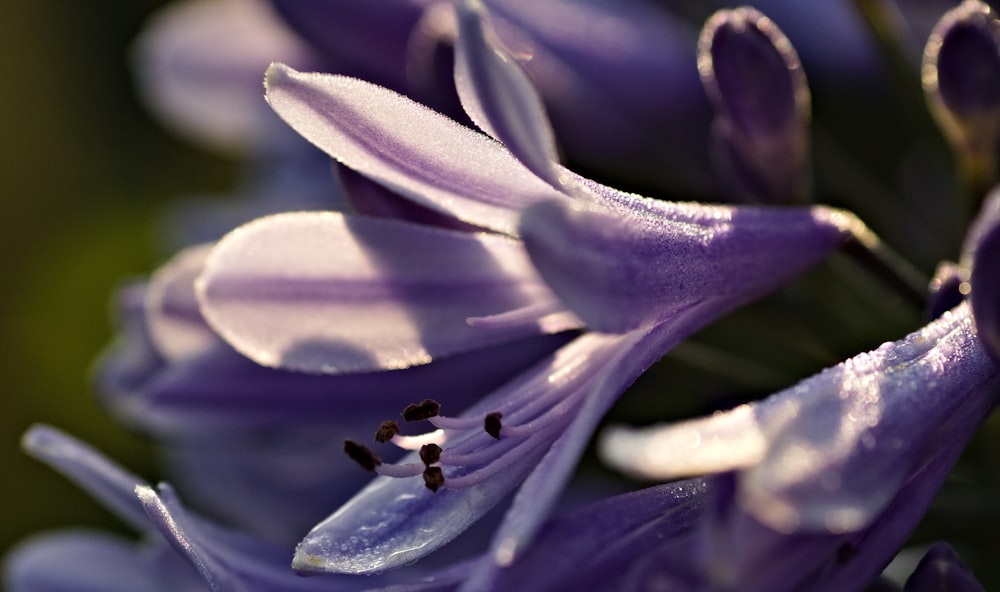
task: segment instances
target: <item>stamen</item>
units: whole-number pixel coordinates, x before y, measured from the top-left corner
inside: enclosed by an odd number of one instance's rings
[[[423,477],[426,487],[435,493],[439,488],[443,486],[445,481],[441,467],[433,466],[429,466],[424,469],[423,473]]]
[[[428,433],[411,436],[397,435],[390,440],[396,446],[405,450],[418,450],[424,445],[428,443],[435,443],[441,446],[448,439],[443,429],[439,429]]]
[[[382,464],[375,468],[375,472],[380,475],[397,478],[403,478],[414,477],[422,473],[425,469],[425,465],[421,463],[413,463],[395,464],[390,463],[386,464]]]
[[[527,438],[522,440],[508,452],[499,456],[494,460],[477,469],[459,477],[449,477],[448,484],[449,489],[458,489],[477,485],[487,481],[516,462],[532,452],[536,448],[551,441],[547,438]]]
[[[344,450],[346,454],[360,466],[367,471],[375,471],[376,467],[382,464],[380,458],[372,451],[368,447],[350,440],[345,440],[344,445]]]
[[[438,415],[427,420],[437,428],[463,430],[476,428],[480,422],[478,416],[460,417],[451,417]]]
[[[502,427],[502,412],[496,411],[498,412],[492,412],[487,414],[484,419],[484,428],[487,433],[495,439],[500,440],[500,431]]]
[[[439,462],[442,451],[441,447],[433,443],[429,443],[421,447],[419,454],[422,461],[426,466]]]
[[[385,443],[391,440],[392,438],[400,433],[398,423],[394,420],[386,420],[380,424],[375,434],[375,440],[380,443]]]
[[[425,420],[437,416],[440,411],[440,404],[432,399],[426,399],[417,404],[411,404],[406,407],[401,414],[405,421],[410,422]]]

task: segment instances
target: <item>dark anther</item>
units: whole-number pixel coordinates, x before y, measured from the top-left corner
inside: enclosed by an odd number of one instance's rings
[[[423,477],[426,487],[435,493],[444,483],[444,476],[441,468],[436,466],[428,466],[423,473]]]
[[[422,446],[419,453],[421,459],[424,464],[429,466],[439,461],[442,449],[438,444],[430,443]]]
[[[379,426],[375,434],[375,440],[380,443],[385,443],[392,439],[396,435],[400,433],[398,423],[394,420],[385,420]]]
[[[370,471],[374,471],[376,467],[381,464],[380,458],[366,446],[350,440],[345,440],[344,445],[344,450],[347,455],[364,469]]]
[[[494,438],[500,440],[500,433],[502,426],[502,413],[498,411],[489,413],[485,416],[484,423],[484,428],[487,433]]]
[[[402,415],[405,421],[410,422],[425,420],[438,415],[440,410],[440,403],[430,399],[426,399],[417,404],[410,404],[403,410]]]

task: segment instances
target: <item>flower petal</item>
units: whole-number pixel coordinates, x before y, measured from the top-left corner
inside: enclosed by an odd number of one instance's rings
[[[757,410],[768,445],[764,460],[741,476],[741,498],[750,513],[778,530],[854,530],[880,512],[907,475],[924,461],[935,434],[947,428],[969,437],[995,401],[1000,373],[980,344],[967,306],[961,306],[909,337],[856,357],[768,399]]]
[[[637,429],[611,428],[604,432],[599,442],[599,451],[603,460],[612,467],[639,478],[662,480],[729,471],[748,467],[759,462],[764,456],[766,443],[752,406],[742,405],[729,411],[708,417],[671,424]]]
[[[697,524],[706,497],[704,484],[700,479],[657,486],[605,499],[547,521],[532,544],[520,559],[508,568],[499,571],[491,589],[497,591],[510,590],[544,592],[559,590],[621,590],[621,579],[626,570],[651,549],[664,541],[679,540]]]
[[[456,6],[459,34],[456,44],[455,82],[463,107],[476,125],[504,144],[523,165],[554,187],[559,188],[562,184],[555,165],[558,161],[555,139],[540,97],[523,71],[510,54],[502,49],[483,19],[484,8],[480,2],[464,2]]]
[[[132,493],[137,484],[144,484],[143,480],[125,471],[89,446],[49,426],[35,425],[26,432],[22,439],[22,445],[27,452],[60,472],[105,505],[119,517],[137,530],[144,530],[149,526],[145,514]]]
[[[701,301],[717,301],[721,308],[733,308],[765,294],[822,259],[843,243],[855,219],[844,213],[824,208],[790,209],[741,208],[684,203],[671,203],[618,196],[614,214],[599,208],[572,207],[558,202],[541,203],[527,210],[520,225],[526,246],[536,267],[562,301],[593,330],[619,333],[650,323],[658,323]]]
[[[359,372],[404,368],[440,357],[509,341],[542,332],[537,319],[498,327],[476,327],[465,320],[515,310],[537,301],[554,301],[552,294],[538,278],[518,242],[494,235],[451,232],[384,219],[352,218],[332,213],[282,214],[261,219],[234,231],[220,242],[209,259],[198,290],[203,314],[216,331],[239,351],[262,365],[314,372]],[[552,332],[572,327],[545,327]]]
[[[526,205],[545,199],[566,199],[559,192],[526,169],[498,143],[387,89],[359,80],[338,76],[300,73],[280,64],[273,64],[266,75],[267,100],[284,120],[307,139],[342,163],[412,200],[477,226],[511,234],[515,233],[517,213]]]
[[[166,435],[236,427],[288,425],[303,421],[341,425],[380,421],[411,403],[426,398],[434,398],[450,409],[462,409],[499,386],[511,376],[523,371],[567,341],[569,335],[536,336],[536,337],[455,355],[432,363],[396,371],[331,375],[315,375],[263,367],[223,346],[197,357],[159,371],[118,406],[118,412],[144,428]]]
[[[168,362],[174,362],[197,355],[220,344],[220,339],[206,323],[200,311],[194,287],[195,280],[202,271],[213,245],[199,245],[181,251],[151,277],[147,290],[145,304],[148,334],[156,350]]]

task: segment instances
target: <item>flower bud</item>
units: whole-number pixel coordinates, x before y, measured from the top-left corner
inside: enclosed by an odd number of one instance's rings
[[[749,201],[780,203],[803,201],[807,175],[808,125],[810,114],[810,94],[798,57],[788,40],[772,21],[755,9],[743,7],[716,12],[703,27],[698,47],[698,67],[706,92],[716,111],[713,133],[716,144],[717,164],[740,197]]]
[[[972,181],[979,185],[994,182],[996,178],[997,150],[1000,133],[1000,23],[987,4],[974,0],[967,0],[959,6],[945,14],[934,29],[925,48],[922,71],[922,81],[932,113],[945,135],[957,151],[961,164]]]

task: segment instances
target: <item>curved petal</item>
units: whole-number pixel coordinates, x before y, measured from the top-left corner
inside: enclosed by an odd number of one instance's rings
[[[299,73],[281,64],[273,64],[266,75],[267,100],[284,120],[307,139],[342,163],[412,200],[474,225],[510,234],[515,232],[518,213],[524,206],[545,199],[566,199],[563,195],[529,171],[498,143],[387,89],[359,80],[338,76]]]
[[[926,462],[946,430],[956,435],[949,440],[963,444],[995,403],[1000,372],[979,343],[967,304],[962,305],[911,336],[854,358],[760,402],[740,408],[702,420],[678,424],[632,436],[632,443],[638,445],[631,460],[617,455],[616,462],[648,476],[675,477],[675,462],[685,469],[692,463],[661,444],[694,439],[705,443],[706,451],[691,450],[704,470],[743,468],[739,476],[739,501],[749,515],[780,532],[848,532],[863,528],[885,509],[905,481]],[[739,454],[731,464],[715,462],[723,447],[747,445],[757,449],[743,459]]]
[[[633,198],[613,205],[617,212],[551,202],[535,205],[525,212],[521,225],[525,245],[536,267],[562,301],[595,331],[621,332],[652,323],[660,323],[699,302],[715,300],[729,309],[763,295],[819,261],[843,243],[849,226],[857,222],[846,214],[824,208],[792,209],[741,208],[684,203],[669,203]]]
[[[153,274],[147,287],[145,303],[146,320],[149,337],[158,352],[168,362],[176,362],[199,354],[218,345],[221,341],[207,324],[200,312],[194,287],[195,280],[204,268],[205,262],[214,245],[209,244],[191,247],[180,252]]]
[[[481,327],[466,321],[519,309],[531,304],[557,302],[538,278],[519,243],[499,236],[453,232],[383,219],[351,218],[332,213],[282,214],[261,219],[236,230],[221,241],[208,260],[198,288],[202,312],[216,331],[239,351],[262,365],[315,372],[336,373],[398,369],[428,362],[435,358],[484,347],[543,332],[556,332],[574,325],[542,326],[543,319],[532,318],[498,327]]]
[[[143,511],[132,494],[136,485],[145,483],[141,479],[125,471],[89,446],[49,426],[35,425],[26,432],[22,439],[22,445],[29,454],[46,463],[70,479],[134,528],[141,531],[148,527],[148,522]]]
[[[541,100],[522,69],[507,52],[500,48],[492,30],[488,29],[482,18],[483,8],[479,1],[459,3],[456,7],[459,34],[456,45],[455,82],[463,107],[476,125],[504,144],[520,162],[540,178],[558,189],[562,184],[555,165],[558,161],[555,139]]]

